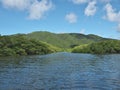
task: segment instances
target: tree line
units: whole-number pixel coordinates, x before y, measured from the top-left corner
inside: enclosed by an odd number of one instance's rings
[[[29,39],[25,37],[25,36],[21,34],[17,34],[17,35],[4,36],[0,36],[0,56],[11,56],[26,55],[32,55],[41,54],[45,54],[52,53],[57,51],[57,48],[52,46],[53,45],[50,45],[46,43],[33,39]]]
[[[108,41],[103,41],[95,43],[88,44],[84,45],[78,46],[72,49],[72,52],[77,53],[86,53],[99,54],[105,54],[116,53],[120,53],[120,41],[118,40],[106,40]]]

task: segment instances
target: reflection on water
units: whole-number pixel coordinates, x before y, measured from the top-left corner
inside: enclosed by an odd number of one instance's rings
[[[67,53],[63,52],[64,53],[59,53],[47,55],[38,56],[34,56],[12,57],[6,57],[0,58],[0,90],[120,90],[120,54],[102,55],[79,54],[77,54]]]

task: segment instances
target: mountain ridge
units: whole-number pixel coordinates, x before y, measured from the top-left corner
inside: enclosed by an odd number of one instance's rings
[[[86,34],[76,33],[54,33],[46,31],[37,31],[35,32],[34,32],[26,34],[26,37],[32,39],[30,38],[40,40],[44,42],[46,42],[58,47],[63,48],[72,48],[70,47],[80,45],[84,44],[88,44],[90,43],[97,42],[107,40],[114,40],[109,38],[104,38],[100,36],[92,34],[84,35]]]

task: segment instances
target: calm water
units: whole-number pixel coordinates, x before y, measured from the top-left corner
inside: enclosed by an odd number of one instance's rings
[[[102,55],[101,56],[86,54],[76,54],[68,53],[62,52],[64,53],[59,53],[47,55],[39,56],[28,56],[12,58],[13,57],[5,58],[7,57],[1,58],[0,59],[0,90],[120,90],[120,54]]]

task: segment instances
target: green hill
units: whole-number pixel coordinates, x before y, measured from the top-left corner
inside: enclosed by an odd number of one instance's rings
[[[113,53],[111,54],[116,53],[120,53],[120,40],[110,40],[106,41],[102,41],[94,43],[83,45],[78,46],[72,49],[72,52],[75,53],[86,53],[99,54],[108,54]]]
[[[69,48],[80,45],[87,44],[100,41],[108,40],[110,39],[103,38],[99,36],[91,34],[87,35],[76,33],[67,33],[57,34],[49,32],[41,31],[37,31],[39,32],[34,32],[27,34],[27,38],[29,38],[36,39],[41,41],[46,42],[55,46],[62,48]]]
[[[55,52],[60,51],[60,49],[44,42],[39,41],[34,39],[29,39],[24,36],[26,35],[17,34],[16,35],[4,36],[0,36],[0,56],[11,56],[26,55],[33,55],[42,54],[46,54]]]
[[[30,55],[45,54],[52,53],[60,51],[67,51],[71,52],[72,49],[72,52],[92,53],[102,53],[115,52],[119,52],[120,48],[119,47],[120,43],[115,40],[104,38],[101,37],[96,35],[91,34],[87,35],[76,33],[66,33],[58,34],[47,32],[39,31],[41,32],[35,32],[27,34],[20,34],[4,36],[0,36],[0,56],[11,56],[26,55]],[[116,43],[116,46],[114,46],[114,43]],[[109,50],[110,51],[105,51],[105,50]]]

